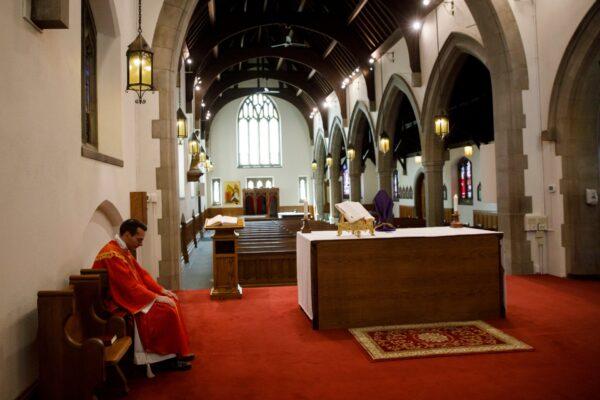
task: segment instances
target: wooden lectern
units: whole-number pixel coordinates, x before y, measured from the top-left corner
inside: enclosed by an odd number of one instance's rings
[[[238,235],[235,230],[244,228],[245,224],[244,219],[238,218],[237,225],[228,224],[219,226],[205,227],[205,229],[214,231],[213,240],[213,286],[210,291],[210,295],[211,299],[219,299],[242,298],[242,290],[238,280],[238,257],[237,253],[238,247],[237,239]]]

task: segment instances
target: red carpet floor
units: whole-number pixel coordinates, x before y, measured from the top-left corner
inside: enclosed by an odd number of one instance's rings
[[[567,280],[548,276],[526,277],[509,277],[507,287],[508,319],[487,321],[494,326],[534,347],[532,352],[471,355],[372,362],[347,331],[313,331],[308,320],[298,307],[296,287],[282,287],[245,289],[243,300],[219,302],[209,300],[207,290],[180,292],[194,350],[198,358],[189,372],[162,372],[151,380],[139,378],[131,380],[130,399],[374,399],[600,399],[600,282]]]

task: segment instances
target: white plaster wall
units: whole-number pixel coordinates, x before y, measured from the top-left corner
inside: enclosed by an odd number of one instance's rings
[[[0,363],[5,366],[0,373],[0,398],[13,399],[37,378],[37,357],[35,349],[37,322],[36,295],[38,290],[63,288],[67,282],[68,276],[89,265],[90,260],[112,233],[94,211],[105,200],[109,200],[123,217],[129,216],[129,192],[136,189],[136,110],[131,97],[124,94],[125,48],[134,37],[136,16],[133,3],[110,0],[117,22],[119,37],[111,40],[99,35],[99,77],[103,83],[99,91],[99,134],[100,150],[122,159],[126,165],[122,168],[81,157],[80,24],[80,1],[70,1],[70,28],[65,30],[46,30],[41,34],[21,18],[21,1],[9,1],[0,3],[0,93],[0,113],[3,144],[0,148],[0,184],[6,189],[0,199],[0,211],[3,225],[0,235],[3,278],[0,293]],[[161,5],[162,1],[144,5],[146,12]]]
[[[290,103],[279,98],[273,97],[280,114],[282,145],[282,168],[237,168],[237,117],[239,108],[244,98],[238,99],[227,104],[215,115],[211,126],[209,147],[208,152],[215,165],[214,170],[207,177],[208,198],[212,200],[211,178],[221,178],[222,191],[225,181],[240,181],[242,189],[246,187],[246,177],[273,177],[274,187],[280,188],[280,206],[291,206],[299,204],[298,185],[298,177],[303,176],[310,178],[312,174],[310,167],[313,156],[309,138],[308,129],[305,120],[298,110]],[[309,183],[309,203],[313,198],[312,188]]]

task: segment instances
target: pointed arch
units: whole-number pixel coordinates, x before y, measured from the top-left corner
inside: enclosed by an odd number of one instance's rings
[[[418,103],[408,83],[404,78],[397,74],[393,74],[390,78],[383,93],[377,120],[375,147],[384,131],[390,138],[390,148],[394,150],[394,136],[398,115],[398,109],[403,101],[408,101],[410,104],[416,119],[418,127],[420,140],[422,141],[422,133],[420,118],[421,115]],[[376,162],[379,175],[379,188],[387,191],[392,196],[392,173],[395,165],[393,151],[388,151],[386,154],[376,151]]]
[[[596,2],[590,9],[575,32],[566,49],[556,75],[550,101],[547,139],[554,140],[556,155],[561,156],[562,170],[562,177],[559,183],[562,197],[564,215],[560,232],[561,243],[565,250],[566,271],[559,271],[559,275],[600,275],[600,250],[596,240],[600,231],[600,208],[588,206],[581,198],[587,188],[597,188],[600,184],[600,71],[600,3]]]

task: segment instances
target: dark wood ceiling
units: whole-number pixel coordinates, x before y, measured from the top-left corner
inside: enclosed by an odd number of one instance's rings
[[[410,24],[416,19],[422,19],[439,1],[433,1],[428,7],[422,6],[422,0],[238,0],[200,0],[191,18],[185,42],[192,60],[187,77],[187,100],[192,101],[195,82],[202,80],[196,91],[196,114],[199,119],[229,90],[248,80],[255,80],[257,89],[266,86],[266,78],[270,87],[278,87],[287,94],[292,93],[307,105],[304,109],[323,108],[322,101],[334,91],[341,102],[345,101],[341,82],[356,70],[365,77],[370,100],[374,102],[374,78],[368,61],[371,55],[381,55],[402,36],[407,37],[413,72],[420,72],[418,41],[419,32],[411,31]],[[287,36],[291,36],[292,42],[301,44],[306,47],[271,47],[285,42]],[[203,108],[199,107],[202,99],[207,106]],[[346,113],[343,103],[341,112]]]

